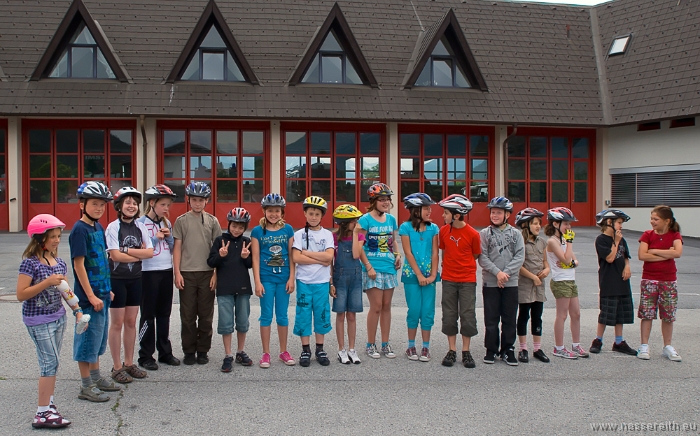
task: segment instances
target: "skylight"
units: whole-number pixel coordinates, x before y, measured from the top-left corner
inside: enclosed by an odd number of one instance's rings
[[[608,55],[610,56],[617,55],[625,53],[629,43],[631,36],[627,34],[626,36],[618,37],[614,39],[609,50]]]

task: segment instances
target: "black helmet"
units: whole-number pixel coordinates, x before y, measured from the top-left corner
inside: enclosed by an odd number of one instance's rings
[[[616,209],[606,209],[596,214],[596,223],[600,226],[606,220],[610,218],[614,219],[623,218],[624,222],[631,220],[629,216],[620,210]]]
[[[498,208],[502,209],[506,211],[513,211],[513,203],[509,199],[505,197],[499,196],[500,197],[495,197],[487,204],[487,208],[490,209],[494,208]]]

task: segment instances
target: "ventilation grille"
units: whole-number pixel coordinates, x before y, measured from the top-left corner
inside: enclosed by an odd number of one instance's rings
[[[613,207],[652,207],[662,204],[672,207],[695,207],[700,206],[700,170],[683,170],[679,171],[647,172],[616,174],[612,174],[612,188],[611,202]]]

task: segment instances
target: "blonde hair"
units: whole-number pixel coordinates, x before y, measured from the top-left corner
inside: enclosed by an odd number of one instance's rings
[[[152,209],[155,210],[151,206],[150,201],[154,199],[154,206],[160,200],[166,198],[164,199],[168,199],[168,197],[163,197],[159,198],[149,199],[146,203],[144,214],[144,215],[148,215]],[[170,223],[167,218],[164,216],[162,217],[161,217],[164,221],[167,227],[171,227]]]
[[[43,253],[43,247],[50,235],[53,230],[58,230],[60,235],[62,232],[60,228],[54,228],[56,229],[51,229],[44,233],[42,241],[40,242],[34,237],[31,238],[29,243],[25,249],[22,255],[22,259],[25,259],[33,257],[40,257]],[[56,248],[56,251],[48,251],[54,258],[58,258],[58,252]]]
[[[284,218],[284,208],[281,208],[281,214],[282,218],[276,223],[275,229],[270,229],[273,230],[278,230],[284,228],[285,224],[286,224],[283,218]],[[260,219],[259,224],[262,228],[263,230],[267,230],[267,226],[268,222],[265,215],[266,208],[264,208],[263,211],[263,217]],[[278,207],[280,206],[275,206]]]

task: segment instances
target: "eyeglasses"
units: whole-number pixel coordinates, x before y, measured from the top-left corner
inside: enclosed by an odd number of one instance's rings
[[[376,202],[383,202],[381,203],[387,202],[391,202],[391,199],[389,198],[381,198],[376,200],[378,201]]]

